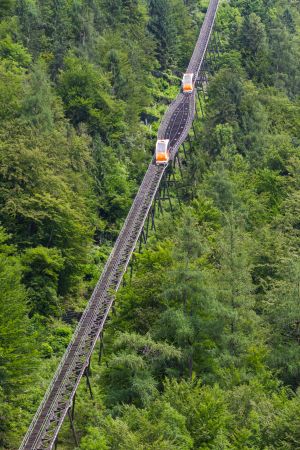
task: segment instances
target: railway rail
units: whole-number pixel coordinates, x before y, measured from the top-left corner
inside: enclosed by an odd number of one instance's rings
[[[163,165],[158,166],[153,159],[149,165],[125,222],[93,293],[75,331],[72,339],[62,359],[26,434],[20,446],[20,450],[51,450],[55,445],[59,431],[65,418],[70,412],[76,391],[80,381],[88,369],[91,356],[98,339],[102,331],[114,301],[115,293],[118,289],[136,246],[157,193],[167,166]],[[171,154],[170,159],[174,159],[179,148],[187,137],[195,116],[195,89],[192,93],[186,94],[180,93],[167,111],[162,121],[158,134],[159,139],[170,139]],[[197,81],[204,60],[213,28],[220,0],[211,0],[188,68],[188,72],[193,72]]]

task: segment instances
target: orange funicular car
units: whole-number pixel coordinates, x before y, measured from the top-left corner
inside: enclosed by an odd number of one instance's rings
[[[192,73],[185,73],[182,80],[182,89],[184,93],[189,93],[193,92],[193,82],[194,74]]]
[[[169,139],[165,139],[163,140],[158,140],[156,144],[156,153],[155,151],[156,164],[167,164],[169,160],[170,156],[170,143]]]

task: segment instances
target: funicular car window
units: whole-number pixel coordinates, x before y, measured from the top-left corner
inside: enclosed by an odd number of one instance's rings
[[[157,152],[160,153],[165,153],[166,149],[166,147],[165,143],[159,142],[157,145]]]
[[[187,84],[192,83],[192,81],[193,75],[191,74],[185,74],[183,80],[184,83]]]

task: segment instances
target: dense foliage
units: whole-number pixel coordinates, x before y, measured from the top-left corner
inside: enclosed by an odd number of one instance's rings
[[[285,0],[232,0],[221,4],[217,21],[221,54],[214,60],[205,105],[205,117],[198,122],[191,156],[183,161],[183,203],[157,219],[157,230],[142,254],[136,255],[134,276],[118,293],[118,306],[105,335],[104,365],[92,360],[92,384],[95,400],[90,402],[85,385],[81,384],[76,409],[76,420],[81,450],[300,449],[299,417],[300,333],[300,221],[300,102],[300,9],[298,3]],[[186,67],[208,2],[195,0],[2,0],[0,7],[0,287],[0,449],[16,449],[71,335],[70,314],[82,310],[122,223],[151,154],[159,120],[167,104],[178,92],[178,74]],[[62,449],[75,448],[67,424],[60,435]]]

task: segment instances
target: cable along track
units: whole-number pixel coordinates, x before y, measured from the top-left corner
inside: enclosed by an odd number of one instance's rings
[[[55,444],[56,439],[63,422],[70,408],[79,383],[89,365],[89,361],[99,336],[102,331],[114,300],[114,294],[118,289],[133,253],[166,169],[166,165],[156,166],[153,160],[149,165],[125,222],[99,280],[77,327],[70,343],[60,363],[45,395],[20,446],[20,450],[51,450]],[[192,125],[195,113],[195,91],[190,94],[179,94],[167,111],[164,117],[158,133],[159,139],[170,139],[171,153],[171,159],[174,158],[180,146],[186,138]],[[211,0],[207,12],[188,70],[194,73],[197,80],[208,45],[220,0]]]

